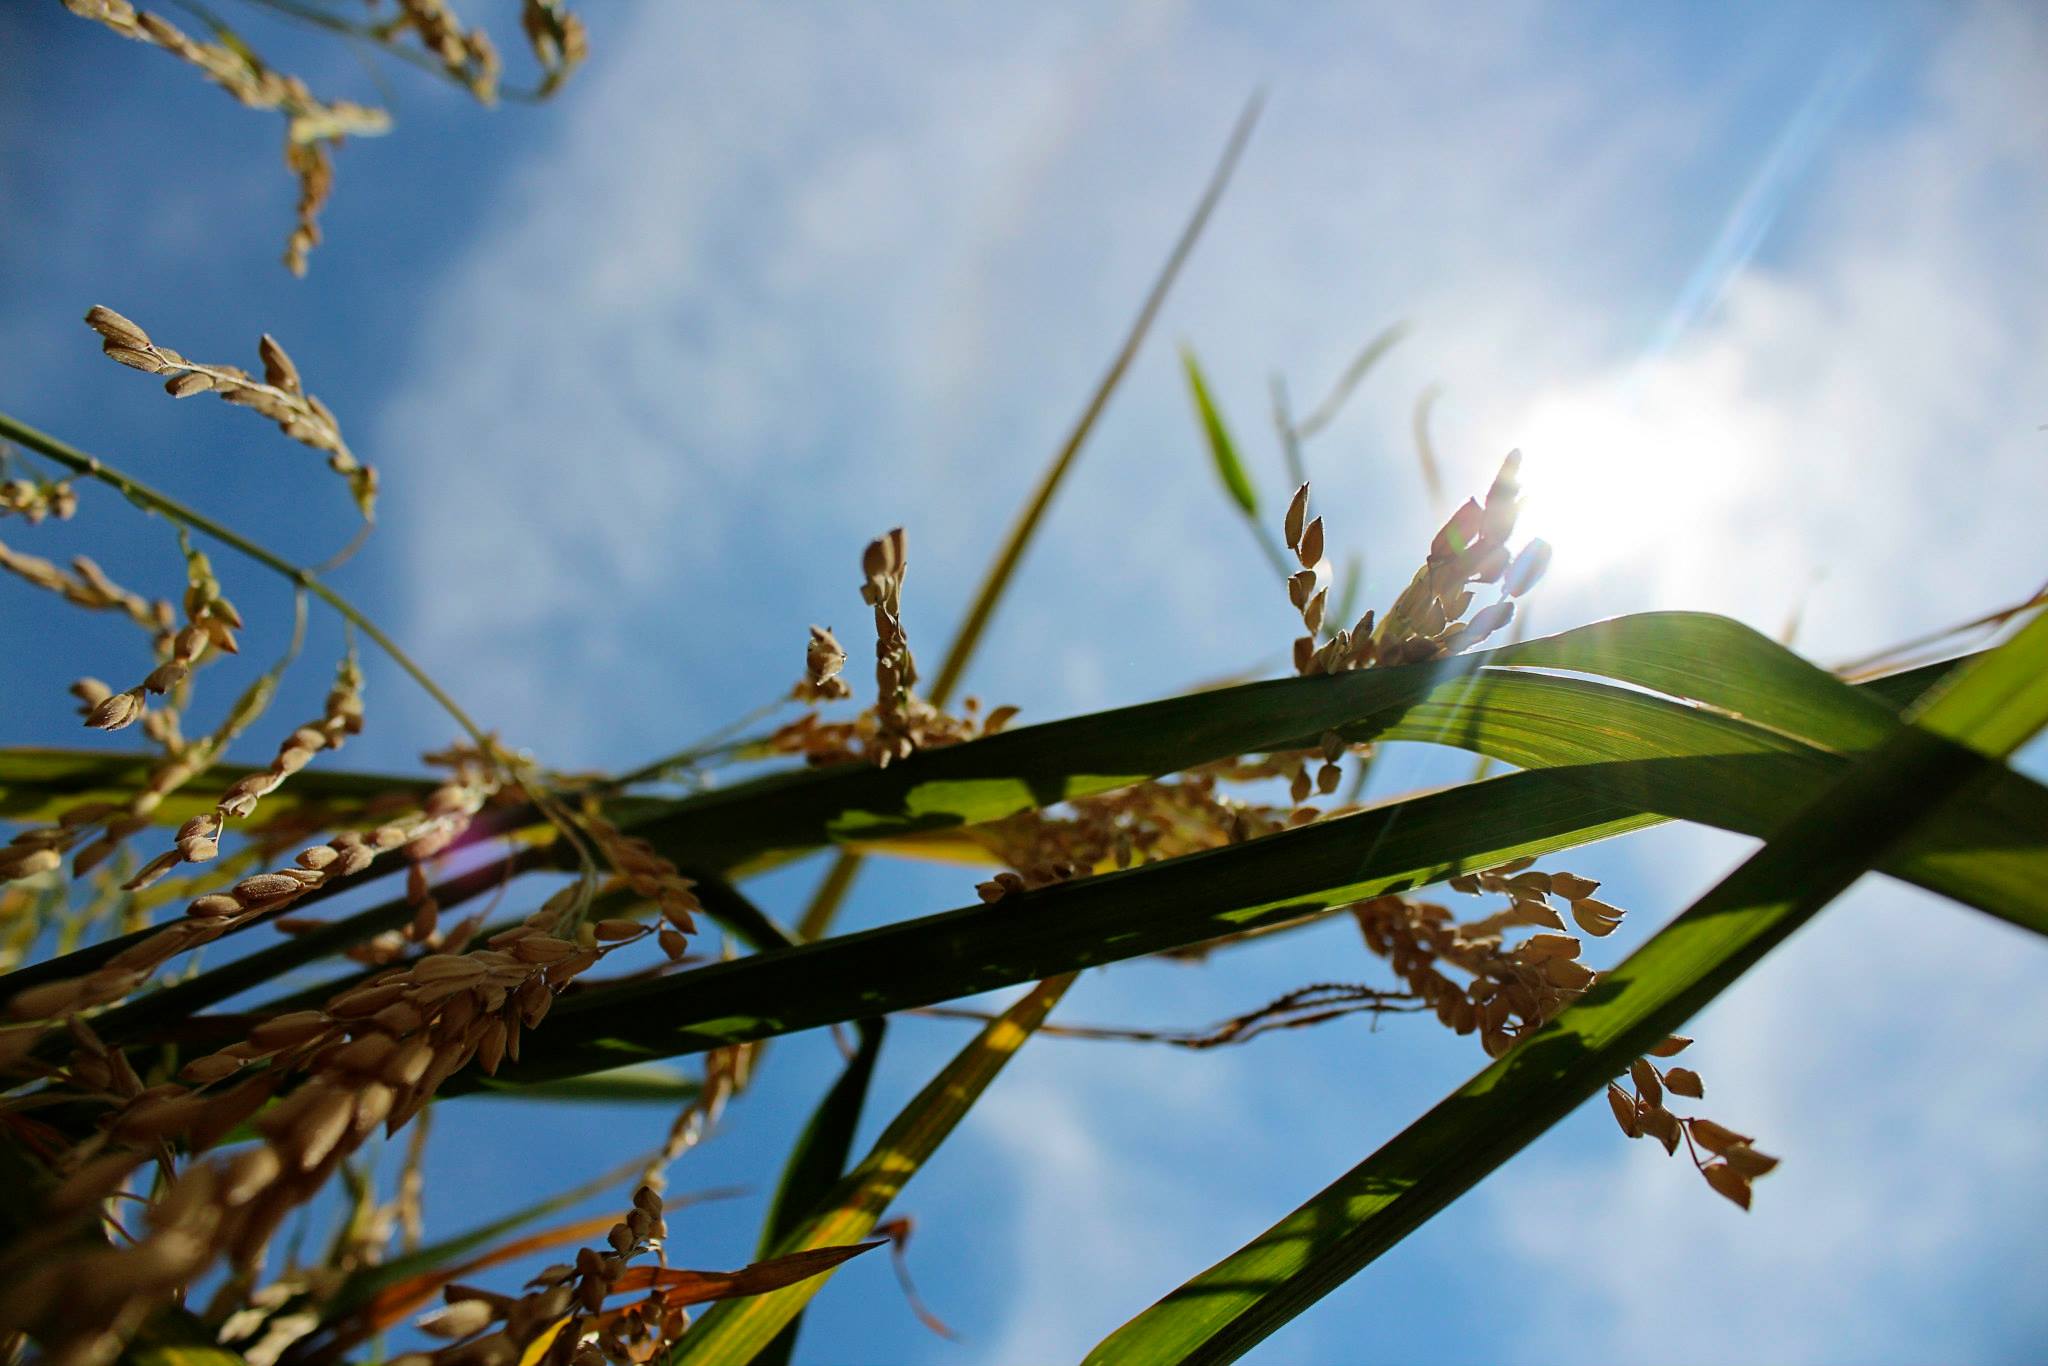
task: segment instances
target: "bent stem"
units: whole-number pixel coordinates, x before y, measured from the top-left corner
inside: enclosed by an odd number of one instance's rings
[[[0,411],[0,438],[12,441],[76,473],[110,485],[138,507],[212,539],[276,573],[323,601],[374,643],[446,711],[492,761],[504,766],[496,744],[439,684],[371,619],[309,570],[270,551],[182,503],[63,442]]]

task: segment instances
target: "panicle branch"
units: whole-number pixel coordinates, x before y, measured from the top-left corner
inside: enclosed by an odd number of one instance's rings
[[[363,520],[373,521],[378,479],[374,468],[360,463],[347,446],[332,410],[304,389],[298,370],[282,347],[266,333],[257,346],[266,377],[261,381],[237,367],[194,363],[175,351],[157,346],[137,324],[108,308],[95,305],[84,319],[103,339],[103,350],[108,357],[145,373],[167,376],[165,388],[176,399],[210,391],[229,403],[246,407],[275,422],[285,436],[325,455],[330,469],[344,478]]]
[[[286,121],[285,161],[300,185],[296,224],[288,240],[285,262],[295,275],[304,275],[311,249],[321,240],[317,216],[332,190],[332,166],[328,149],[350,135],[378,135],[389,131],[390,119],[386,112],[344,100],[324,101],[314,97],[302,79],[272,70],[241,42],[195,40],[160,15],[137,8],[127,0],[63,0],[70,12],[99,24],[124,37],[159,48],[192,65],[246,107],[278,111]]]

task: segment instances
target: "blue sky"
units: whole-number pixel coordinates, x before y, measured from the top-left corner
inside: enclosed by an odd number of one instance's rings
[[[1443,383],[1435,436],[1453,489],[1478,488],[1510,445],[1527,451],[1532,528],[1558,544],[1557,569],[1532,606],[1539,631],[1651,606],[1723,610],[1835,660],[2018,598],[2042,579],[2048,208],[2048,22],[2026,4],[1379,6],[724,7],[593,5],[593,61],[552,107],[484,113],[405,68],[388,72],[398,132],[348,146],[309,280],[273,265],[291,207],[271,128],[166,60],[43,6],[0,11],[0,404],[315,560],[347,536],[346,502],[301,452],[222,404],[178,406],[98,358],[77,315],[103,301],[193,356],[249,361],[257,332],[276,333],[385,479],[385,525],[340,578],[488,723],[560,767],[630,763],[679,744],[788,685],[811,621],[855,627],[858,548],[892,525],[910,533],[909,633],[935,659],[1007,521],[1106,359],[1250,89],[1270,102],[1236,184],[1038,543],[969,683],[1037,720],[1149,697],[1284,650],[1291,614],[1203,467],[1171,346],[1195,345],[1271,499],[1285,494],[1264,419],[1269,372],[1311,402],[1365,338],[1399,317],[1416,328],[1309,455],[1335,546],[1366,551],[1370,601],[1402,584],[1433,528],[1407,436],[1414,395]],[[1787,1158],[1746,1218],[1588,1109],[1262,1349],[1261,1361],[2028,1360],[2048,1332],[2034,1284],[2045,1195],[2033,1134],[2048,1081],[2038,943],[1897,885],[1868,880],[1696,1021],[1711,1112]],[[906,1197],[922,1290],[965,1341],[925,1334],[878,1263],[849,1266],[815,1308],[808,1360],[1000,1363],[1064,1360],[1346,1169],[1478,1066],[1476,1050],[1416,1021],[1288,1035],[1205,1056],[1043,1039],[1024,1053]],[[666,1117],[461,1102],[440,1116],[434,1224],[457,1229],[511,1198],[590,1174],[657,1136]],[[1373,970],[1335,925],[1237,952],[1207,969],[1140,963],[1092,974],[1060,1010],[1070,1021],[1206,1023],[1313,979]],[[123,642],[0,587],[11,666],[0,679],[0,742],[62,736],[71,675],[124,673]],[[772,1181],[772,1160],[837,1066],[828,1040],[779,1041],[761,1085],[674,1175],[676,1189]],[[1564,859],[1637,913],[1601,950],[1618,958],[1742,855],[1742,840],[1668,829]],[[42,554],[84,545],[139,585],[176,575],[165,536],[92,496],[75,526],[5,533]],[[390,768],[448,737],[433,706],[373,660],[370,729],[345,757]],[[906,1020],[891,1034],[869,1119],[875,1129],[964,1039],[958,1025]],[[959,872],[910,868],[867,876],[848,919],[858,925],[959,905],[972,895]],[[708,1267],[746,1260],[759,1197],[678,1220],[676,1259]],[[324,89],[377,95],[353,56],[254,26]],[[338,637],[322,627],[272,729],[317,701]],[[1388,789],[1465,770],[1407,752],[1384,765]],[[807,895],[808,866],[751,888],[778,915]],[[236,601],[278,622],[279,591],[241,575]]]

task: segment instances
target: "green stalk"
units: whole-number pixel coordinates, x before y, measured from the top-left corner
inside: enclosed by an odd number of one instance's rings
[[[93,457],[6,414],[0,412],[0,437],[21,445],[74,472],[112,486],[139,507],[210,538],[274,572],[317,597],[360,630],[432,697],[486,754],[496,753],[494,743],[453,698],[372,620],[306,568],[287,560],[165,494],[136,480]]]
[[[1264,95],[1256,93],[1243,109],[1209,181],[1113,359],[1022,512],[1011,527],[947,653],[927,696],[934,706],[943,706],[957,685],[1054,496],[1141,345],[1167,295],[1228,184],[1261,111]],[[816,938],[825,932],[858,873],[862,855],[844,852],[835,859],[799,921],[799,937]]]

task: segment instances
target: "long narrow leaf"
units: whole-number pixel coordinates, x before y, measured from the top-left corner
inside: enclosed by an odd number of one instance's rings
[[[2048,616],[1936,694],[1903,728],[1834,782],[1779,835],[1538,1034],[1496,1062],[1367,1160],[1251,1243],[1155,1305],[1102,1343],[1087,1360],[1099,1365],[1231,1361],[1381,1254],[1567,1114],[1718,994],[1868,869],[1882,850],[1896,845],[1979,773],[1978,752],[2001,758],[2048,723]]]
[[[831,843],[886,838],[995,820],[1030,808],[1104,791],[1231,756],[1310,744],[1327,730],[1371,732],[1450,680],[1490,666],[1571,670],[1705,704],[1835,753],[1855,753],[1880,737],[1895,718],[1882,695],[1852,688],[1741,624],[1707,614],[1657,613],[1628,617],[1440,663],[1242,685],[1013,730],[983,740],[922,753],[884,769],[861,766],[781,774],[686,800],[637,828],[683,866],[743,870]]]
[[[1194,351],[1183,345],[1181,352],[1183,367],[1192,398],[1216,472],[1230,498],[1248,518],[1257,518],[1259,510],[1256,492],[1245,470],[1235,442],[1216,405]]]
[[[1259,518],[1258,499],[1235,442],[1217,406],[1192,348],[1184,346],[1181,353],[1185,374],[1212,463],[1227,494],[1240,511],[1265,557],[1283,578],[1293,570],[1268,527]]]
[[[1406,337],[1411,327],[1407,322],[1397,322],[1376,335],[1353,360],[1321,403],[1294,428],[1294,435],[1301,440],[1308,440],[1335,419],[1357,386],[1393,346]]]
[[[672,1107],[693,1102],[701,1093],[701,1083],[693,1076],[656,1064],[639,1064],[604,1072],[526,1085],[494,1085],[495,1079],[484,1078],[482,1089],[503,1099],[574,1104],[657,1104]]]
[[[47,822],[74,805],[98,802],[125,804],[143,787],[152,770],[162,763],[161,757],[134,753],[35,748],[0,749],[0,819],[27,824]],[[415,775],[407,777],[332,770],[314,766],[302,771],[263,802],[266,818],[309,807],[359,803],[396,792],[423,796],[434,784]],[[206,781],[190,783],[165,798],[150,814],[154,823],[174,825],[213,808],[221,789],[233,781],[260,771],[245,765],[221,764],[208,768]]]
[[[1324,731],[1462,745],[1519,765],[1577,763],[1574,777],[1648,810],[1766,835],[1797,801],[1800,785],[1740,780],[1743,776],[1806,770],[1809,783],[1825,775],[1798,756],[1853,750],[1868,737],[1870,714],[1889,715],[1888,696],[1848,688],[1748,629],[1712,616],[1658,614],[1621,620],[1445,664],[1251,685],[1029,728],[919,755],[895,766],[785,775],[678,805],[645,829],[689,866],[757,857],[771,838],[802,848],[841,835],[943,831],[1235,753],[1311,743]],[[2012,845],[1987,862],[1969,840],[1947,839],[1944,867],[1893,870],[2012,919],[2042,878],[2041,851]],[[1808,732],[1801,743],[1621,689],[1604,690],[1491,667],[1494,662],[1608,672],[1639,687],[1652,680],[1721,704],[1737,703]],[[353,940],[380,912],[364,912],[355,927],[342,926],[264,949],[248,967],[224,969],[237,980],[287,954],[297,963]],[[2048,793],[2003,769],[1987,775],[1985,801],[2011,819],[2043,819]],[[1646,760],[1773,751],[1782,756],[1776,767],[1721,764],[1730,782],[1701,784],[1702,768],[1658,768]],[[211,972],[178,987],[177,1011],[190,1010],[222,998],[225,979]],[[1744,670],[1772,673],[1791,697],[1757,697],[1740,682]],[[1632,766],[1591,763],[1633,728]],[[0,979],[0,996],[40,979],[40,967]],[[163,1019],[175,1003],[166,995],[130,1008]],[[1688,656],[1695,665],[1679,677],[1667,663]],[[396,902],[382,909],[385,918],[410,913]]]
[[[977,906],[654,980],[566,997],[544,1030],[533,1033],[506,1079],[563,1076],[926,1005],[1078,968],[1136,957],[1306,919],[1373,894],[1424,886],[1453,873],[1571,847],[1658,822],[1638,804],[1647,791],[1720,793],[1728,826],[1768,837],[1783,823],[1759,793],[1818,794],[1849,761],[1808,753],[1715,754],[1529,770],[1399,802],[1232,847],[1042,889],[990,908]],[[1885,860],[1885,866],[1948,895],[1950,869],[1982,861],[1986,850],[2027,852],[2042,824],[1981,830],[1939,819]],[[2048,883],[2011,889],[2010,919],[2037,927],[2048,923]]]
[[[524,1037],[520,1061],[500,1068],[504,1081],[572,1075],[883,1014],[1303,919],[1380,892],[1424,885],[1450,875],[1639,828],[1656,821],[1544,771],[1487,780],[1223,849],[1025,893],[993,907],[976,906],[615,988],[568,994],[552,1011],[546,1027]],[[454,1095],[473,1084],[466,1069],[442,1088]]]
[[[931,684],[927,697],[937,705],[949,700],[1053,498],[1141,346],[1159,310],[1224,193],[1259,116],[1264,100],[1255,94],[1240,114],[1207,185],[1136,315],[1108,369],[1103,373],[1079,417],[1017,518],[983,580]]]
[[[823,1099],[790,1154],[769,1209],[757,1257],[768,1258],[843,1177],[885,1032],[885,1021],[877,1019],[859,1022],[859,1044],[852,1059]],[[791,1318],[755,1359],[764,1366],[778,1366],[791,1360],[802,1322],[801,1314]]]
[[[789,1231],[776,1246],[777,1256],[797,1255],[811,1249],[853,1242],[868,1235],[886,1209],[1035,1030],[1072,983],[1071,974],[1042,982],[982,1031],[893,1120],[867,1155],[824,1199],[816,1210]],[[705,1366],[752,1361],[824,1285],[821,1277],[766,1295],[712,1309],[685,1335],[664,1366]]]
[[[1450,744],[1524,768],[1560,767],[1565,777],[1644,811],[1752,834],[1769,834],[1850,762],[1845,758],[1711,711],[1603,684],[1506,670],[1490,670],[1445,685],[1404,712],[1380,737]],[[2048,919],[2039,890],[2048,878],[2048,850],[2028,843],[2023,832],[2048,827],[2048,790],[2000,765],[1987,764],[1969,789],[1882,864],[1887,872],[2042,934],[2048,932]]]

